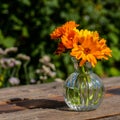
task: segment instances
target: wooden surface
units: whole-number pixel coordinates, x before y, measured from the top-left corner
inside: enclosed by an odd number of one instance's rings
[[[0,89],[0,120],[120,120],[120,77],[112,77],[114,78],[109,78],[103,79],[104,84],[106,89],[106,93],[103,101],[99,108],[97,110],[86,112],[78,112],[72,111],[68,108],[64,102],[64,100],[62,94],[62,84],[64,83],[56,82],[38,85],[31,85],[15,87]]]

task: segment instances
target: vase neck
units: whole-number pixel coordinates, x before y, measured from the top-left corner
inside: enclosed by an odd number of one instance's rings
[[[82,66],[79,65],[79,61],[73,57],[72,56],[73,65],[74,63],[74,68],[76,72],[85,73],[83,74],[87,73],[92,72],[92,67],[90,63],[88,62],[84,63],[86,64]]]

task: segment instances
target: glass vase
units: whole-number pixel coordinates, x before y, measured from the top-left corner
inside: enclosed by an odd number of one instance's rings
[[[94,73],[93,73],[91,65],[87,62],[84,66],[80,67],[79,64],[79,62],[74,58],[72,58],[72,60],[74,64],[75,71],[71,74],[70,75],[66,80],[64,84],[64,98],[66,103],[70,109],[78,111],[88,111],[97,109],[101,103],[103,99],[104,93],[104,86],[101,79]]]

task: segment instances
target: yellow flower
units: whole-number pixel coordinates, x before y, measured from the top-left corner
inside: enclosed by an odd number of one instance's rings
[[[80,26],[73,21],[70,21],[68,22],[67,22],[60,27],[56,28],[50,35],[51,39],[56,39],[60,38],[67,32],[68,32],[73,29],[77,27],[78,26]]]
[[[97,59],[103,59],[101,58],[107,59],[107,56],[111,56],[111,51],[106,45],[104,40],[102,38],[100,41],[99,34],[96,32],[94,32],[86,30],[81,30],[79,34],[80,35],[79,38],[80,36],[79,42],[80,40],[80,44],[74,43],[72,51],[71,51],[70,55],[75,57],[78,60],[80,60],[80,66],[84,65],[84,63],[88,61],[88,63],[89,61],[94,68],[97,62]]]
[[[0,81],[3,81],[4,80],[4,76],[2,75],[0,75]]]

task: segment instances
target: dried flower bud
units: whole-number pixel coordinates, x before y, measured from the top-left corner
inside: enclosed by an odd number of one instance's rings
[[[22,63],[20,62],[22,61],[16,60],[15,61],[15,65],[17,66],[21,66]]]
[[[47,76],[40,76],[40,80],[46,80],[47,78]]]
[[[19,59],[27,61],[30,61],[30,57],[24,54],[18,54],[17,57]]]
[[[16,64],[16,60],[13,58],[2,58],[1,60],[0,58],[0,63],[3,68],[14,67]]]
[[[40,59],[39,58],[39,62],[43,63],[47,63],[51,61],[49,60],[51,60],[49,56],[46,55],[44,56]]]
[[[40,74],[41,73],[40,69],[38,69],[34,72],[37,74]]]
[[[12,77],[8,80],[11,85],[19,85],[20,81],[19,79],[15,77]]]
[[[0,58],[0,63],[3,68],[7,68],[8,66],[8,59],[6,58],[2,58],[1,60]]]
[[[62,82],[65,81],[60,78],[55,78],[55,81],[58,82]]]
[[[48,63],[47,66],[48,66],[53,70],[55,70],[55,65],[51,63]]]
[[[49,76],[53,78],[54,77],[56,76],[56,72],[52,72],[52,71],[48,73]]]
[[[30,79],[30,83],[33,84],[37,83],[36,82],[36,80],[34,79]]]
[[[5,51],[6,54],[13,52],[17,52],[18,48],[16,47],[10,47],[12,48],[7,48]]]
[[[15,61],[17,61],[13,58],[8,58],[6,62],[7,62],[7,66],[10,67],[14,67],[15,65]]]
[[[47,75],[49,72],[51,72],[50,68],[44,65],[43,64],[42,68]]]

